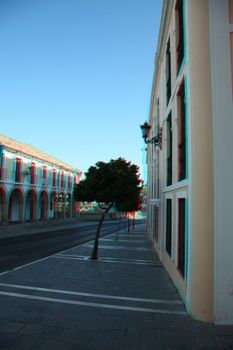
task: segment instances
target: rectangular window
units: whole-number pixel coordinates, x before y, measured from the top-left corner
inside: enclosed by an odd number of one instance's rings
[[[153,212],[152,214],[153,207],[151,206],[150,205],[149,214],[149,219],[151,231],[152,233],[153,231],[152,232],[153,229],[153,214],[152,216]],[[151,237],[151,233],[150,234],[151,239],[153,239],[153,237]]]
[[[154,212],[154,236],[156,241],[158,242],[158,226],[159,212],[159,208],[156,206],[155,205]]]
[[[185,97],[185,88],[184,81],[183,81],[179,89],[177,97],[178,117],[178,180],[180,181],[186,178],[187,177],[186,170],[186,161],[187,163],[186,156],[186,118]]]
[[[180,68],[183,61],[184,55],[184,27],[183,8],[183,0],[177,0],[175,8],[176,12],[176,21],[177,45],[176,49],[177,53],[177,75],[179,72]]]
[[[71,187],[71,176],[72,175],[68,174],[68,189],[72,188]]]
[[[229,23],[232,24],[233,24],[233,0],[229,0]]]
[[[173,151],[172,146],[172,118],[171,113],[170,113],[167,119],[167,186],[171,185],[172,183],[172,162],[173,164],[172,155]]]
[[[42,183],[43,186],[47,186],[48,185],[47,172],[47,167],[45,166],[43,166],[42,173],[43,176]]]
[[[157,171],[156,166],[156,160],[154,161],[153,172],[153,187],[154,191],[153,189],[154,195],[153,193],[153,198],[156,198],[157,194],[156,183],[157,173],[156,169]]]
[[[157,182],[156,180],[157,186],[156,184],[157,190],[157,198],[160,198],[160,152],[157,153],[156,161],[157,161],[156,166]],[[158,109],[157,126],[157,131],[159,131],[160,125],[160,100],[158,97],[157,103]]]
[[[171,58],[170,41],[170,37],[167,44],[166,53],[166,88],[167,102],[167,106],[170,100],[171,94]]]
[[[160,196],[160,180],[159,176],[160,170],[159,165],[160,167],[160,153],[157,154],[156,163],[156,198],[158,198],[159,200]]]
[[[57,170],[53,169],[53,181],[52,179],[53,183],[53,187],[56,187],[56,171]]]
[[[16,182],[20,182],[21,180],[21,171],[22,159],[18,158],[16,158],[16,165],[15,180]]]
[[[178,202],[178,268],[182,275],[184,276],[185,272],[185,223],[186,219],[185,214],[185,199],[179,199]]]
[[[35,163],[32,162],[31,165],[31,175],[30,182],[31,184],[35,184]]]
[[[152,188],[151,193],[151,198],[154,198],[155,189],[154,182],[154,170],[153,159],[152,157],[151,172],[151,182],[152,186],[151,190]]]
[[[167,253],[171,256],[172,238],[172,201],[171,199],[167,199],[166,202],[166,249]]]
[[[232,86],[232,98],[233,96],[233,32],[231,32],[230,35],[230,43],[231,59],[231,70]],[[232,6],[233,8],[233,5]]]
[[[64,172],[62,172],[61,175],[61,187],[64,188]]]
[[[47,178],[47,167],[45,166],[43,166],[43,179]]]
[[[152,230],[153,234],[153,243],[156,238],[156,233],[157,235],[156,228],[156,206],[151,206],[151,208],[153,211],[153,226],[152,224],[153,232]]]

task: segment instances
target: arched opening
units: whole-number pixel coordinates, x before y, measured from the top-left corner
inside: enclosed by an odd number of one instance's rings
[[[22,222],[22,214],[23,198],[23,194],[21,190],[17,188],[13,190],[10,195],[8,209],[8,222],[11,223],[17,223]]]
[[[35,221],[36,219],[36,213],[37,197],[36,193],[34,190],[30,190],[27,195],[26,197],[25,204],[25,221]]]
[[[50,196],[49,205],[49,219],[54,219],[56,218],[57,208],[57,196],[55,191],[53,191]]]
[[[39,204],[38,208],[39,220],[47,220],[48,216],[48,196],[46,191],[42,191],[39,198]]]
[[[2,224],[6,222],[5,210],[6,208],[6,193],[4,189],[5,188],[0,187],[0,224]]]

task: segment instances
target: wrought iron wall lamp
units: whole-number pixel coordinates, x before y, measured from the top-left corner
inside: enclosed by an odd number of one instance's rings
[[[149,143],[153,144],[160,149],[162,149],[162,130],[160,127],[158,134],[154,137],[149,140],[148,139],[149,132],[151,128],[151,124],[150,126],[146,121],[144,124],[140,126],[142,131],[142,136],[146,144],[150,144]]]

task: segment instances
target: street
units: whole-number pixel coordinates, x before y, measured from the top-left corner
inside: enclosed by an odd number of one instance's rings
[[[93,240],[96,232],[97,222],[92,223],[90,222],[85,226],[59,230],[51,232],[42,232],[38,234],[21,236],[8,239],[0,239],[0,273],[31,262],[48,256],[89,241]],[[101,236],[103,236],[115,232],[118,226],[118,222],[110,223],[104,222],[101,232]],[[126,227],[126,223],[121,222],[121,228]]]
[[[41,250],[53,252],[49,257],[4,273],[0,277],[0,349],[19,350],[136,350],[231,350],[233,342],[233,326],[221,326],[196,321],[190,318],[181,299],[177,290],[145,236],[145,225],[138,225],[129,233],[125,230],[120,232],[116,241],[114,226],[106,223],[103,235],[100,239],[99,259],[96,261],[88,259],[92,249],[92,242],[80,244],[84,234],[90,236],[95,233],[93,226],[79,232],[80,240],[78,245],[64,251],[63,239],[54,238],[54,242],[59,242],[60,248],[56,247],[57,252],[46,245]],[[113,233],[106,236],[112,229]],[[36,250],[36,243],[32,249]],[[37,247],[42,246],[42,241]]]

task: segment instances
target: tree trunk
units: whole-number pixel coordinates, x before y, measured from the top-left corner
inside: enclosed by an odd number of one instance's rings
[[[128,234],[130,231],[130,219],[128,215]]]
[[[118,235],[119,231],[122,218],[123,217],[120,217],[120,221],[118,223],[117,232],[116,237],[116,241],[118,239]]]
[[[92,253],[90,258],[94,260],[97,260],[98,258],[98,252],[99,238],[100,232],[105,216],[111,208],[112,208],[113,204],[110,204],[108,208],[103,212],[98,225],[96,234],[95,241]]]

